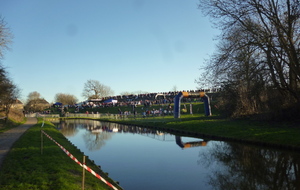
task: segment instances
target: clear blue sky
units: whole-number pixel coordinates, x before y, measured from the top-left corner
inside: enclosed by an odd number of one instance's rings
[[[12,79],[22,90],[22,100],[26,100],[29,93],[35,91],[39,92],[43,98],[50,102],[54,101],[55,93],[67,93],[75,95],[81,102],[85,99],[81,96],[85,82],[90,79],[97,80],[101,83],[108,86],[118,95],[123,92],[134,92],[138,91],[155,92],[166,92],[172,90],[175,85],[178,90],[192,90],[197,88],[195,81],[201,74],[199,69],[214,51],[216,43],[215,38],[219,32],[213,28],[207,17],[203,17],[201,11],[197,8],[198,0],[60,0],[0,0],[0,13],[10,28],[14,36],[12,50],[5,53],[5,57],[2,63],[7,69]]]

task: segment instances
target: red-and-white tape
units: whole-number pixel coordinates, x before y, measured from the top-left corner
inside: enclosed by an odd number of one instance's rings
[[[95,172],[90,168],[84,164],[83,164],[77,159],[73,155],[57,142],[50,136],[45,132],[42,129],[42,133],[43,133],[51,140],[59,146],[70,158],[82,167],[88,171],[96,177],[102,181],[110,187],[115,190],[119,190],[115,187],[110,183],[100,176],[100,175]]]

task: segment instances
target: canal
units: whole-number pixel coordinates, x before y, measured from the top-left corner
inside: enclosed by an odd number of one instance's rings
[[[288,151],[242,144],[181,136],[144,128],[113,123],[95,121],[91,120],[67,120],[56,124],[59,130],[75,145],[106,172],[126,190],[133,190],[137,189],[150,190],[156,189],[157,190],[179,190],[183,189],[194,190],[203,190],[218,189],[222,190],[243,189],[249,190],[262,189],[276,189],[280,190],[289,189],[300,189],[300,152]]]

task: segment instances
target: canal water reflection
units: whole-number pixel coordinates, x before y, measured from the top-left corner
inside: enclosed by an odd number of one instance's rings
[[[261,189],[300,189],[300,152],[284,151],[229,142],[213,141],[206,139],[193,138],[181,136],[177,136],[164,132],[133,126],[89,120],[67,120],[56,124],[56,125],[65,136],[99,166],[100,164],[103,172],[108,172],[110,177],[119,182],[122,187],[127,190],[132,190],[139,189],[148,190],[159,189],[166,190],[170,189],[175,190],[187,189],[191,190],[198,189],[204,190],[217,189],[223,190],[242,189],[250,190]]]

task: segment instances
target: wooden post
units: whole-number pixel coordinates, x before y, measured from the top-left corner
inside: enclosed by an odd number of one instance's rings
[[[43,154],[43,137],[42,128],[41,131],[41,154]]]
[[[40,129],[41,133],[41,154],[43,154],[43,137],[42,128],[44,125],[44,119],[43,117],[43,122],[41,126],[41,131]]]
[[[82,167],[83,168],[82,175],[82,190],[84,190],[85,182],[85,169],[86,168]],[[86,156],[84,154],[83,159],[83,165],[85,165]]]

